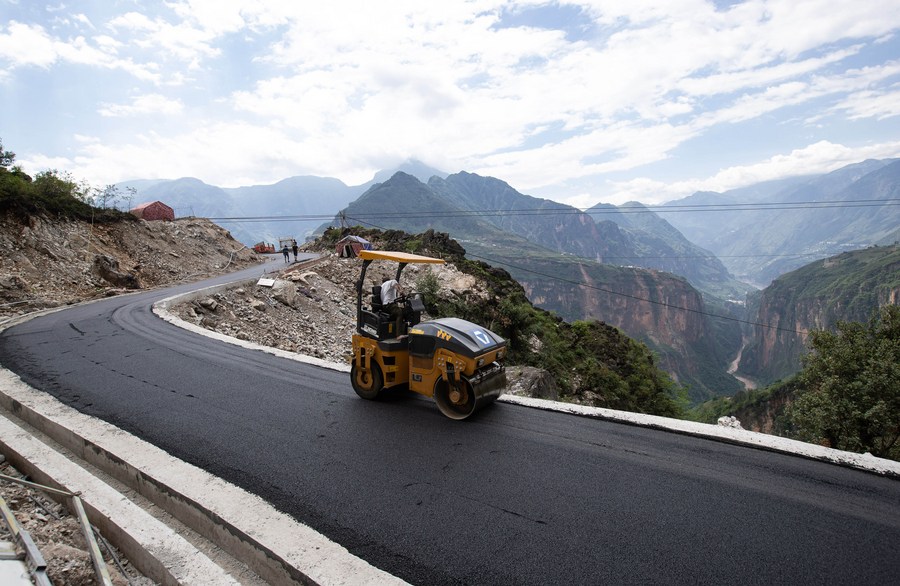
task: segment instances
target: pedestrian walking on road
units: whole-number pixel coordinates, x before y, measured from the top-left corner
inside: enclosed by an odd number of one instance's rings
[[[289,257],[290,253],[289,248],[285,245],[282,250],[282,251],[284,258],[285,263],[289,263],[290,259]]]
[[[297,259],[298,251],[298,246],[295,241],[292,248],[294,260],[296,263]]]

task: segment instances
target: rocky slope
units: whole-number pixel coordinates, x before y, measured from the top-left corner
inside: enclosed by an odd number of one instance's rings
[[[359,275],[360,263],[358,259],[341,258],[332,253],[326,253],[321,258],[311,261],[290,264],[280,272],[273,286],[254,284],[237,286],[209,297],[179,304],[172,309],[182,319],[220,333],[259,344],[347,365],[350,357],[350,340],[356,325],[356,303],[355,282]],[[440,285],[439,295],[449,296],[469,292],[479,295],[487,295],[482,283],[449,265],[423,266],[410,265],[404,272],[404,281],[414,282],[427,273],[434,275]],[[368,273],[369,286],[391,276],[395,269],[386,263],[374,263]]]
[[[23,220],[19,215],[0,215],[0,315],[11,315],[120,293],[129,290],[151,288],[232,270],[258,262],[255,254],[220,227],[204,219],[183,219],[170,222],[123,221],[93,224],[79,220],[63,220],[40,216],[32,216]]]

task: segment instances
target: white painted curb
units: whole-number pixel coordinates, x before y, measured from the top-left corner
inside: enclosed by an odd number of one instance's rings
[[[879,458],[868,454],[861,454],[828,448],[799,441],[742,429],[615,410],[577,405],[540,399],[507,395],[503,395],[497,401],[545,410],[601,419],[638,426],[663,430],[758,448],[824,461],[884,475],[894,476],[900,478],[900,462]]]

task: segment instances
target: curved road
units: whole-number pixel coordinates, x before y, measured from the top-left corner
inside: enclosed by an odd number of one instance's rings
[[[466,422],[444,418],[429,400],[405,394],[374,403],[357,398],[344,374],[229,345],[173,327],[150,313],[150,304],[188,286],[77,306],[12,327],[0,335],[0,362],[31,384],[81,411],[103,419],[260,496],[379,567],[416,584],[770,584],[888,584],[900,577],[900,481],[810,460],[659,431],[499,403]],[[230,277],[260,275],[258,267]]]

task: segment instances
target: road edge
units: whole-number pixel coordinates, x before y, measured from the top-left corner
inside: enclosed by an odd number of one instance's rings
[[[723,426],[615,410],[512,395],[500,395],[498,402],[555,412],[610,421],[698,437],[822,461],[894,478],[900,478],[900,463],[866,454],[843,451],[763,433]],[[280,357],[343,372],[350,372],[349,366],[261,345],[208,330],[183,320],[168,310],[173,305],[213,294],[238,285],[234,282],[172,296],[154,303],[152,311],[162,319],[178,327],[231,344],[267,352]]]

